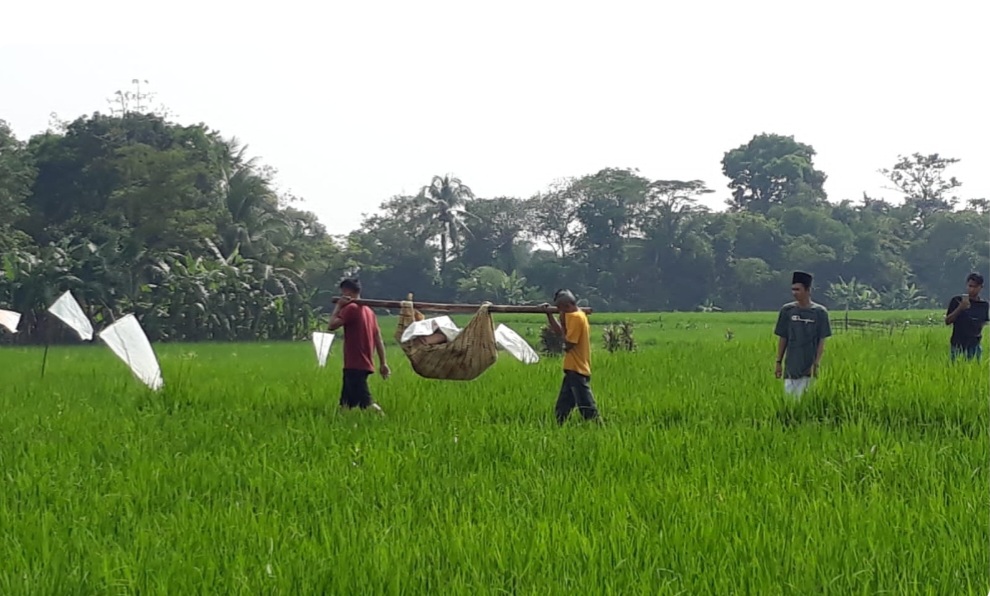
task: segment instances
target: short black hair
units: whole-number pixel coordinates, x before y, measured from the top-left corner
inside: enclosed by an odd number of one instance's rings
[[[968,275],[966,279],[967,282],[973,281],[980,286],[984,286],[984,278],[980,273],[974,272]]]
[[[340,282],[339,287],[340,289],[349,290],[357,293],[361,293],[361,283],[357,278],[349,277],[350,278],[345,278]]]

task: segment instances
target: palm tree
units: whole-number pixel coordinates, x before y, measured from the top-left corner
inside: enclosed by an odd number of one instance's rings
[[[231,220],[221,231],[224,248],[228,255],[237,250],[246,257],[267,260],[277,251],[272,239],[274,235],[285,232],[288,225],[278,208],[278,198],[269,185],[269,181],[257,164],[257,158],[246,159],[247,145],[241,145],[236,137],[221,143],[221,193]]]
[[[464,210],[464,204],[469,200],[474,198],[473,191],[459,179],[448,174],[444,177],[434,176],[430,185],[424,186],[417,197],[428,202],[433,220],[439,224],[439,233],[441,241],[441,257],[439,271],[441,276],[448,259],[448,243],[453,246],[455,252],[459,251],[461,233],[470,234],[470,230],[464,220],[465,216],[474,216]]]

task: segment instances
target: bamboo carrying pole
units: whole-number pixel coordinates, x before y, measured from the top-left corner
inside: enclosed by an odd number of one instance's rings
[[[457,313],[472,313],[478,310],[480,305],[413,302],[414,308],[420,311],[427,311]],[[547,312],[555,315],[559,310],[554,306],[550,306],[548,311],[537,305],[493,305],[489,307],[489,312],[496,313],[519,314],[543,314]],[[401,301],[376,300],[360,298],[355,302],[373,308],[390,308],[399,309],[402,305]],[[589,307],[581,307],[581,310],[587,314],[591,314],[594,310]],[[336,303],[339,299],[335,297],[332,301]]]

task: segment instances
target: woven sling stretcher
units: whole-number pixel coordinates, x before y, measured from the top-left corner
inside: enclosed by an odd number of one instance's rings
[[[463,381],[475,379],[495,363],[498,357],[498,351],[492,317],[489,311],[490,302],[482,304],[469,323],[453,341],[431,345],[422,345],[412,341],[402,343],[401,338],[404,331],[411,323],[425,319],[421,312],[415,310],[411,300],[402,301],[395,337],[416,373],[425,378],[441,380],[456,380]]]

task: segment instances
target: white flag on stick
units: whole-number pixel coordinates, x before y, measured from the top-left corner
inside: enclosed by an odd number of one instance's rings
[[[126,363],[136,377],[152,389],[158,391],[164,384],[157,359],[148,338],[133,314],[128,314],[99,333],[100,337],[120,359]]]
[[[91,341],[93,338],[93,328],[90,322],[83,312],[81,307],[72,295],[70,291],[66,291],[50,306],[48,310],[76,332],[83,341]]]
[[[324,367],[326,363],[335,334],[322,332],[313,332],[312,338],[318,361],[319,367]]]
[[[6,327],[11,333],[17,333],[17,329],[22,314],[16,312],[2,309],[0,309],[0,326]]]

